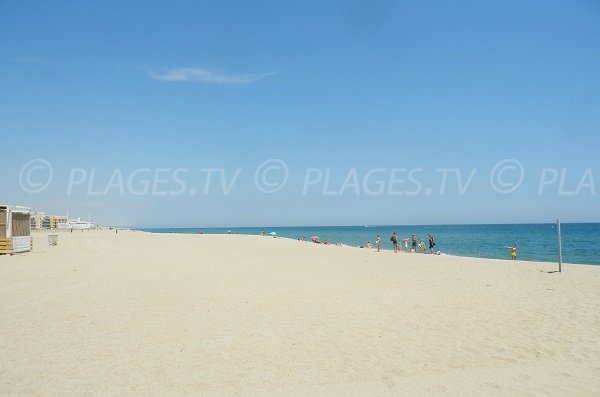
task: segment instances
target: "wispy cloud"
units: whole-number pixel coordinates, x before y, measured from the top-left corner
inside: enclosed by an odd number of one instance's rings
[[[194,82],[206,84],[220,84],[224,85],[249,84],[256,82],[275,73],[276,72],[272,72],[261,74],[251,74],[229,75],[224,73],[211,71],[206,69],[196,68],[178,68],[160,72],[155,72],[151,71],[149,74],[151,78],[158,80],[174,82]]]

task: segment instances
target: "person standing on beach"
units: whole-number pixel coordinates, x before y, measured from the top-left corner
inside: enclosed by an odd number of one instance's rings
[[[393,233],[390,240],[392,241],[393,245],[394,253],[397,253],[399,249],[398,244],[398,237],[396,232],[393,232]]]
[[[433,254],[433,249],[435,245],[434,239],[432,235],[430,234],[428,234],[429,244],[430,253]]]
[[[511,249],[511,258],[512,260],[516,260],[517,258],[517,248],[515,243],[512,243],[514,244],[510,247],[506,247],[510,249]]]
[[[416,252],[417,242],[417,238],[415,234],[414,233],[411,237],[412,244],[411,248],[411,252]]]
[[[381,244],[381,238],[378,234],[376,237],[376,240],[377,252],[380,252]]]
[[[426,251],[425,244],[423,240],[421,239],[418,244],[421,251],[421,253],[425,253]]]

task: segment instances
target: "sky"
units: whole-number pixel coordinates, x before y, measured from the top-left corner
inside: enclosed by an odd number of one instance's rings
[[[100,224],[140,227],[178,227],[513,223],[600,221],[600,72],[600,3],[593,0],[551,1],[282,1],[56,2],[0,0],[0,145],[2,164],[0,203],[31,206],[37,211],[92,219]]]

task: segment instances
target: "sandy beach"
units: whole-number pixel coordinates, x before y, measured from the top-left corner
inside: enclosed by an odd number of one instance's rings
[[[279,238],[237,235],[176,235],[105,231],[60,233],[58,246],[47,245],[47,233],[34,233],[34,252],[0,258],[0,394],[4,396],[160,395],[227,396],[389,396],[412,395],[451,396],[600,396],[600,266],[563,265],[563,273],[554,273],[558,265],[416,254],[399,254],[347,247],[328,246]]]

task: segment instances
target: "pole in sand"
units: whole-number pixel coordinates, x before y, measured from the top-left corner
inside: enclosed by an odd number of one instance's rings
[[[561,238],[560,221],[561,220],[557,219],[557,244],[558,258],[559,272],[563,271],[562,270],[562,247]]]

